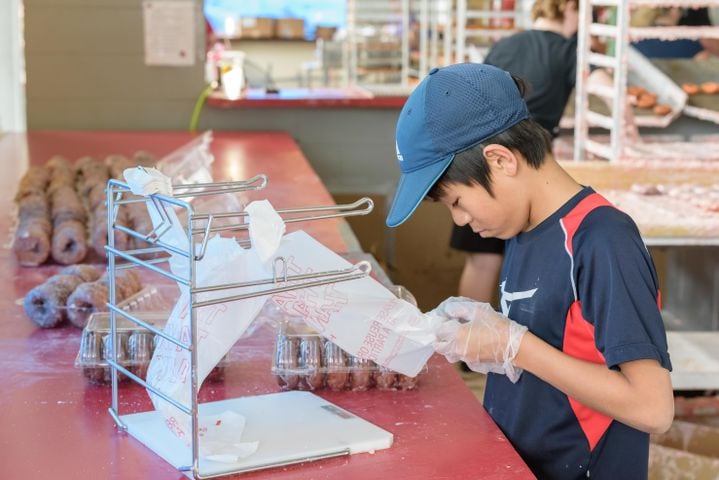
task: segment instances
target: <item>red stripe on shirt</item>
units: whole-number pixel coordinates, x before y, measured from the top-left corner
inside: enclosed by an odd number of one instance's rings
[[[581,310],[581,305],[579,301],[575,301],[570,308],[566,319],[563,346],[563,352],[573,357],[594,363],[605,365],[605,359],[596,347],[593,325],[584,319]],[[612,418],[598,412],[580,403],[571,397],[568,398],[572,409],[587,439],[590,451],[595,447],[612,422]]]
[[[563,343],[563,351],[570,356],[594,363],[606,365],[605,359],[596,346],[593,325],[586,320],[582,315],[580,302],[576,299],[567,313]],[[612,422],[612,419],[580,403],[573,398],[568,397],[572,409],[587,439],[590,451],[595,447]],[[596,208],[604,206],[613,206],[606,199],[597,193],[593,193],[583,199],[561,220],[566,234],[565,243],[566,250],[570,256],[573,256],[573,238],[581,223],[588,214]],[[574,275],[573,270],[570,275]]]
[[[583,199],[561,220],[566,232],[565,245],[569,254],[573,255],[572,239],[579,226],[589,212],[598,207],[605,206],[612,206],[610,202],[600,195],[596,193],[592,193]]]

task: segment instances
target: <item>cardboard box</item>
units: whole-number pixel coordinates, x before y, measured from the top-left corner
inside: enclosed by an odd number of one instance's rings
[[[649,480],[716,480],[719,476],[719,459],[695,454],[681,450],[660,446],[661,445],[651,444],[649,454]]]
[[[332,40],[338,28],[334,27],[322,26],[317,26],[315,30],[315,39]]]
[[[277,38],[286,39],[304,39],[304,19],[294,18],[282,18],[276,20],[276,34]]]
[[[268,39],[274,37],[275,33],[275,21],[273,18],[263,17],[242,17],[240,21],[239,30],[239,37],[242,38]]]
[[[667,433],[660,435],[652,435],[651,439],[649,463],[649,480],[675,479],[716,480],[719,476],[719,428],[686,422],[681,420],[675,420]]]

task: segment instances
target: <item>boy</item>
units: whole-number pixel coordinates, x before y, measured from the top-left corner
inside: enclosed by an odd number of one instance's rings
[[[559,134],[559,123],[570,95],[575,86],[578,18],[578,6],[575,0],[535,0],[532,6],[532,28],[497,41],[488,52],[484,62],[521,77],[531,85],[525,99],[532,118],[554,136]],[[489,302],[496,288],[496,282],[501,266],[505,243],[502,239],[477,236],[469,226],[453,226],[450,247],[467,253],[463,271],[459,281],[459,294],[481,301]]]
[[[426,196],[445,203],[457,225],[470,225],[480,236],[509,239],[500,277],[501,314],[485,304],[462,298],[449,298],[431,313],[443,319],[434,347],[451,361],[464,360],[473,370],[493,373],[488,376],[484,405],[538,478],[646,479],[647,475],[649,433],[667,431],[674,416],[666,338],[659,309],[658,283],[652,261],[632,220],[587,187],[579,185],[552,159],[549,133],[528,117],[522,81],[495,67],[479,64],[461,64],[432,70],[409,97],[397,122],[397,154],[402,175],[386,224],[393,228],[407,219]]]

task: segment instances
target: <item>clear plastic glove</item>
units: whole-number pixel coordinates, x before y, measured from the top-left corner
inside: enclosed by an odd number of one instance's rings
[[[488,303],[482,303],[463,297],[450,297],[429,314],[439,317],[443,321],[436,332],[435,350],[443,355],[451,362],[464,361],[472,371],[483,373],[491,372],[505,374],[515,384],[523,371],[512,364],[518,352],[521,341],[527,328],[497,312]]]

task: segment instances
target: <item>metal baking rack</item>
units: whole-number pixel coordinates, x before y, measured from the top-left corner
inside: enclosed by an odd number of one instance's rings
[[[346,269],[288,276],[284,257],[274,258],[272,278],[247,282],[197,287],[196,282],[196,262],[204,257],[209,237],[222,232],[240,232],[248,230],[245,211],[195,214],[189,198],[263,189],[267,183],[266,175],[259,175],[244,181],[173,186],[173,196],[155,194],[145,197],[132,195],[128,184],[115,180],[110,180],[107,187],[108,233],[108,271],[111,353],[108,363],[111,367],[112,404],[108,411],[119,428],[126,432],[128,428],[120,416],[118,383],[120,374],[124,375],[191,417],[192,433],[192,465],[180,466],[180,470],[192,475],[196,479],[214,478],[244,471],[235,470],[204,476],[200,475],[199,468],[198,378],[197,373],[197,309],[214,304],[235,301],[287,291],[364,278],[372,271],[369,262],[362,261]],[[116,318],[118,314],[190,353],[191,363],[191,405],[183,405],[169,397],[119,364],[116,352],[118,343]],[[189,293],[190,342],[186,343],[159,330],[117,306],[115,278],[118,269],[145,268],[177,282]],[[277,211],[287,223],[361,215],[372,212],[373,202],[368,198],[363,198],[352,204],[282,209]],[[127,203],[152,202],[163,221],[150,232],[139,232],[116,223],[118,209]],[[173,208],[187,212],[186,230],[189,249],[184,250],[163,241],[163,236],[171,227],[168,209]],[[160,266],[169,259],[169,255],[158,258],[144,259],[140,255],[163,253],[181,255],[187,259],[190,275],[185,279]],[[196,301],[197,294],[266,285],[265,289],[203,301]],[[116,247],[115,236],[117,232],[145,241],[148,248],[121,250]],[[229,224],[214,225],[216,218],[234,222]],[[248,245],[250,240],[239,240],[240,245]],[[337,455],[323,455],[311,460]],[[126,261],[118,264],[118,258]]]

